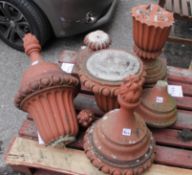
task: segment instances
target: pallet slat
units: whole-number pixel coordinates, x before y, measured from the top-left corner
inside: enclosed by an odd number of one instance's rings
[[[166,145],[177,147],[192,149],[192,140],[190,141],[183,141],[181,137],[180,138],[179,134],[181,131],[170,129],[154,129],[152,130],[153,134],[153,135],[157,143],[157,144]]]
[[[180,0],[174,0],[174,12],[180,14],[181,12]]]
[[[48,147],[40,146],[34,141],[22,138],[17,137],[11,146],[7,154],[5,159],[7,164],[12,165],[19,165],[31,167],[44,169],[61,173],[67,173],[73,175],[105,175],[99,171],[94,167],[92,165],[82,151],[71,149],[57,149]],[[147,175],[156,175],[160,174],[169,175],[192,175],[192,170],[177,168],[170,167],[158,165],[153,165],[151,169],[144,174]],[[192,160],[188,159],[183,155],[188,153],[189,156],[191,154],[183,150],[182,157],[176,149],[175,155],[170,154],[172,149],[168,149],[170,155],[165,155],[170,159],[172,155],[172,157],[179,156],[175,162],[180,166],[177,160],[184,161],[186,165],[191,167]],[[162,156],[169,153],[163,151],[162,147],[158,147],[156,151],[158,152],[159,162],[164,161],[166,164],[166,160],[161,160]]]
[[[177,106],[179,109],[192,110],[192,97],[183,97],[181,98],[175,98],[176,100]]]
[[[168,84],[169,82],[169,85],[175,85],[182,86],[184,96],[191,96],[192,98],[192,88],[191,84],[184,83],[178,82],[176,82],[169,80]]]
[[[189,13],[188,4],[188,0],[181,0],[182,6],[182,14],[186,16],[187,16],[191,15]]]
[[[177,67],[167,66],[168,74],[168,82],[169,80],[171,81],[183,83],[192,84],[192,71],[191,71],[187,69],[179,68]]]
[[[181,149],[174,148],[162,146],[157,145],[159,146],[156,146],[156,155],[155,162],[158,162],[156,163],[160,164],[173,166],[174,163],[174,166],[179,167],[187,168],[192,169],[192,151]]]

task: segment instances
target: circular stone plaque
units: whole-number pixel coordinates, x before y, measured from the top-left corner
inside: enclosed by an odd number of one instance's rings
[[[86,67],[89,73],[96,78],[107,81],[113,81],[111,82],[121,81],[125,78],[130,75],[133,75],[138,73],[140,69],[140,63],[137,57],[126,52],[125,51],[115,50],[107,49],[109,50],[105,50],[99,51],[95,53],[87,60]]]

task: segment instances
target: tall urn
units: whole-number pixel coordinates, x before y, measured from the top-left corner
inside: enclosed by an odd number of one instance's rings
[[[139,56],[142,60],[144,64],[147,75],[146,73],[145,87],[153,87],[156,83],[158,80],[162,80],[166,79],[167,72],[166,65],[165,61],[159,58],[160,55],[169,35],[171,27],[174,21],[173,14],[160,7],[159,5],[155,4],[152,4],[148,5],[139,5],[135,7],[132,9],[133,25],[133,33],[134,45],[133,49],[137,56]]]
[[[26,54],[30,57],[31,61],[31,65],[24,73],[20,86],[20,88],[15,98],[15,103],[18,108],[24,111],[29,113],[32,117],[41,136],[45,143],[46,144],[57,143],[61,142],[63,143],[67,143],[75,139],[78,132],[78,126],[76,116],[76,114],[73,103],[73,99],[78,90],[79,84],[79,80],[72,76],[63,72],[57,64],[51,63],[44,60],[40,54],[41,47],[37,39],[31,34],[27,34],[24,38],[24,46]]]

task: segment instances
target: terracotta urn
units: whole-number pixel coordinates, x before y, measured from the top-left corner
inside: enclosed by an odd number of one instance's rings
[[[137,75],[131,75],[125,79],[118,91],[118,101],[120,105],[120,109],[116,109],[111,111],[107,113],[98,121],[91,126],[87,131],[84,138],[84,149],[87,156],[95,167],[107,174],[114,175],[137,175],[142,173],[151,166],[154,158],[154,140],[151,133],[148,128],[147,128],[143,119],[134,113],[135,109],[139,104],[142,90],[143,79]]]
[[[135,45],[134,46],[134,50],[137,55],[142,58],[149,59],[154,59],[158,57],[161,53],[163,47],[168,38],[168,36],[170,32],[171,27],[174,21],[173,14],[160,7],[160,6],[156,4],[152,4],[148,5],[146,4],[144,5],[140,5],[133,8],[132,7],[133,27],[133,36]]]
[[[18,108],[30,114],[35,122],[37,128],[42,138],[46,144],[50,144],[56,142],[66,142],[73,141],[78,132],[78,126],[75,109],[74,110],[73,99],[75,94],[78,90],[79,84],[79,80],[69,74],[63,72],[59,66],[59,65],[48,62],[44,60],[40,54],[41,47],[37,39],[32,34],[27,34],[24,38],[24,46],[26,54],[30,57],[31,61],[30,67],[25,71],[21,82],[20,87],[15,99],[15,103]]]
[[[88,48],[81,51],[78,55],[78,72],[80,80],[84,87],[85,87],[91,91],[95,94],[95,98],[98,106],[102,111],[107,112],[111,110],[119,107],[117,100],[117,92],[120,85],[123,79],[129,75],[142,75],[144,79],[145,72],[144,71],[143,65],[140,59],[133,55],[123,50],[109,49],[110,40],[107,34],[100,31],[95,33],[88,34],[85,38],[85,43],[87,43]]]
[[[171,27],[174,21],[173,14],[160,7],[160,6],[156,4],[152,4],[148,5],[147,4],[145,5],[141,5],[137,6],[132,9],[133,25],[134,52],[141,58],[144,64],[146,72],[146,76],[145,87],[153,87],[156,83],[158,80],[162,80],[166,79],[167,71],[166,66],[166,62],[159,58],[159,56],[161,53],[170,32]]]
[[[157,83],[153,88],[149,89],[145,89],[142,98],[141,102],[137,110],[136,111],[137,115],[138,115],[144,119],[149,126],[160,128],[168,127],[176,122],[177,115],[176,102],[174,98],[168,94],[167,86],[167,82],[161,80],[157,82]]]

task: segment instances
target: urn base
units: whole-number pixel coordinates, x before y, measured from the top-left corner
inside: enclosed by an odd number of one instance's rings
[[[158,80],[165,80],[167,75],[167,68],[166,64],[162,59],[158,58],[157,59],[151,60],[143,60],[144,65],[146,73],[146,77],[144,85],[144,87],[148,88],[152,87],[156,84]]]

